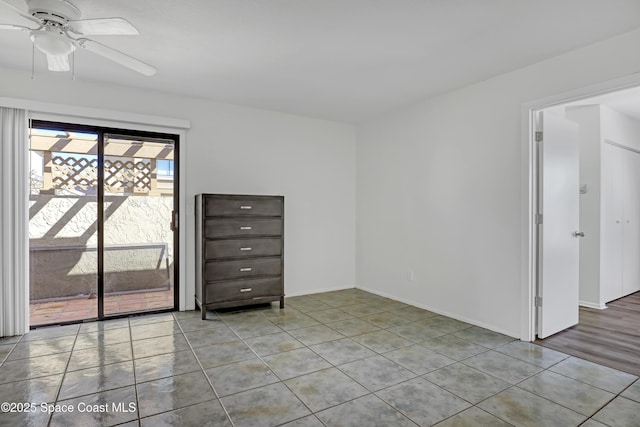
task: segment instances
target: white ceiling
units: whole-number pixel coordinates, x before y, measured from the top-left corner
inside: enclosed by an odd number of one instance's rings
[[[76,53],[76,79],[125,85],[340,121],[357,122],[373,118],[388,111],[416,103],[428,97],[519,68],[582,46],[640,27],[640,0],[221,0],[70,0],[89,18],[120,16],[129,20],[140,30],[141,36],[94,36],[97,40],[156,66],[159,72],[154,77],[144,77],[85,51]],[[27,32],[1,31],[0,36],[0,67],[29,71],[31,67],[31,45]],[[0,23],[16,22],[15,13],[0,3]],[[37,53],[36,74],[47,72],[44,56]],[[6,1],[26,11],[26,5],[20,0]]]

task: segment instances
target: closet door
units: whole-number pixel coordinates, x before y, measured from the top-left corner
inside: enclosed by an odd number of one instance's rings
[[[623,237],[623,202],[621,165],[622,161],[622,149],[607,143],[602,143],[602,168],[601,172],[602,180],[601,243],[601,277],[600,284],[602,301],[607,302],[622,297],[622,277],[623,261],[622,257]]]
[[[623,237],[622,262],[623,266],[622,275],[622,294],[623,296],[640,290],[640,154],[635,152],[623,149],[618,149],[621,153],[622,164],[620,169],[623,176],[622,188],[623,194],[624,213],[623,218]]]

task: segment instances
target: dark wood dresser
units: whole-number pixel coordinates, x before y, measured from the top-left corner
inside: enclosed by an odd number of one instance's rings
[[[196,199],[196,302],[202,313],[202,319],[206,319],[206,310],[254,304],[280,300],[280,308],[284,308],[284,196],[227,195],[223,194],[197,194]]]

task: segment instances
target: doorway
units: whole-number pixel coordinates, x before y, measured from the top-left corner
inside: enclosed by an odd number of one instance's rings
[[[566,349],[556,348],[572,355],[571,348],[577,348],[576,339],[581,339],[586,347],[599,340],[606,341],[610,349],[611,363],[599,362],[613,367],[615,355],[625,353],[625,349],[615,350],[617,344],[610,339],[616,326],[613,322],[620,313],[617,308],[620,304],[620,298],[640,290],[640,258],[635,254],[640,253],[640,180],[640,88],[631,88],[573,101],[566,101],[541,109],[542,114],[556,115],[578,128],[579,142],[576,152],[579,157],[579,180],[572,185],[569,197],[577,199],[579,204],[578,222],[559,232],[567,236],[571,233],[577,237],[573,248],[564,248],[562,257],[570,250],[578,255],[578,264],[571,266],[577,286],[569,298],[559,303],[558,298],[550,302],[544,295],[544,287],[568,289],[566,277],[552,277],[548,282],[544,275],[545,257],[554,258],[560,253],[546,246],[541,231],[553,220],[547,213],[544,196],[545,159],[541,150],[537,149],[533,157],[536,188],[535,215],[535,232],[538,238],[535,242],[535,277],[533,282],[538,284],[535,295],[535,321],[537,328],[533,335],[538,337],[538,343],[567,344]],[[576,315],[550,333],[541,332],[540,324],[544,317],[569,312]],[[594,328],[594,319],[606,319],[606,328]],[[640,314],[635,310],[627,310],[626,315],[640,322]],[[561,162],[560,166],[565,174],[572,168]],[[546,136],[534,133],[531,138],[544,140]],[[535,123],[534,131],[541,131],[540,123]]]
[[[637,326],[640,320],[640,292],[635,293],[607,303],[607,309],[603,310],[581,306],[579,310],[580,314],[580,320],[578,324],[545,339],[539,339],[533,342],[539,345],[638,376],[640,376],[640,331]]]
[[[178,136],[174,135],[34,120],[30,126],[29,264],[30,272],[30,317],[32,327],[118,317],[137,313],[175,310],[178,306],[178,229],[176,220],[178,208]]]

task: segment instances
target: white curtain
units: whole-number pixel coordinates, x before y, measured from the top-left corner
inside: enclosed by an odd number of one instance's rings
[[[0,337],[18,335],[26,332],[29,326],[28,293],[28,188],[28,122],[26,110],[0,107],[0,280]]]

